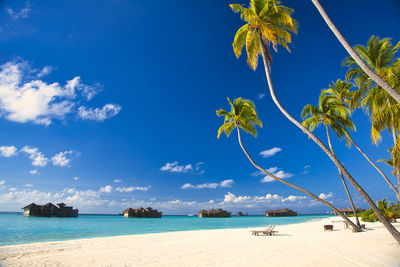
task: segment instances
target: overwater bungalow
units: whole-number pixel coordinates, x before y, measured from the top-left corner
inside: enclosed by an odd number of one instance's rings
[[[347,207],[344,209],[339,209],[339,211],[340,211],[345,215],[351,215],[353,214],[353,210],[351,208]],[[357,213],[360,213],[365,211],[365,209],[362,209],[358,207],[355,207]]]
[[[44,205],[38,205],[34,203],[32,203],[22,208],[25,211],[23,212],[24,216],[50,217],[78,217],[79,210],[75,208],[74,210],[72,206],[66,206],[66,204],[62,203],[58,203],[57,206],[50,202]]]
[[[141,207],[137,209],[135,209],[129,208],[123,211],[124,217],[128,217],[147,218],[161,218],[162,214],[162,212],[160,211],[154,210],[150,207],[145,208]]]
[[[205,217],[231,217],[231,212],[225,211],[227,210],[220,209],[214,210],[216,209],[212,209],[210,210],[202,210],[198,212],[198,215],[200,218]]]
[[[266,211],[266,216],[271,217],[278,217],[293,216],[297,216],[297,212],[291,210],[287,208],[283,209],[269,210]]]

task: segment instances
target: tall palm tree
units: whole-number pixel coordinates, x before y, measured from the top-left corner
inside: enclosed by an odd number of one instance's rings
[[[331,30],[335,35],[339,41],[350,55],[351,57],[357,64],[366,74],[368,77],[374,81],[383,89],[394,98],[397,103],[400,103],[400,95],[385,79],[372,69],[366,63],[363,59],[350,45],[337,28],[327,14],[321,5],[318,0],[311,0]]]
[[[290,187],[302,192],[316,200],[326,205],[358,231],[362,231],[360,227],[356,225],[350,220],[340,211],[330,203],[323,199],[300,187],[286,181],[274,175],[257,165],[245,148],[242,142],[240,129],[241,129],[257,138],[257,134],[256,125],[262,127],[262,123],[259,119],[253,102],[249,100],[240,98],[236,98],[233,103],[228,99],[230,106],[230,110],[229,112],[223,109],[217,110],[216,115],[225,117],[223,125],[219,128],[217,138],[224,132],[228,138],[233,130],[237,129],[239,144],[247,157],[255,168],[256,168],[270,177]]]
[[[357,97],[361,99],[361,105],[370,117],[372,123],[371,132],[371,138],[374,143],[378,143],[381,138],[381,132],[386,128],[393,137],[394,148],[396,147],[398,136],[400,129],[400,105],[385,91],[377,84],[369,78],[369,77],[357,64],[351,57],[347,57],[342,64],[349,67],[346,76],[346,80],[353,79],[358,87]],[[400,92],[400,61],[397,57],[400,47],[400,41],[396,45],[392,45],[390,37],[381,39],[373,35],[368,41],[366,46],[360,45],[353,47],[366,63],[372,69],[391,84],[396,90]],[[400,192],[400,170],[399,165],[394,165],[397,176],[398,184],[397,192]],[[396,160],[397,150],[393,148],[394,154],[391,156]]]
[[[323,93],[336,97],[339,101],[350,108],[354,109],[354,107],[358,105],[360,94],[356,91],[351,91],[351,89],[354,85],[351,83],[338,79],[337,81],[329,85],[329,89],[324,90]],[[349,116],[345,120],[349,122],[349,126],[342,125],[345,136],[349,146],[349,148],[352,143],[356,148],[367,160],[380,174],[383,178],[394,191],[399,201],[400,201],[400,194],[398,190],[379,167],[373,162],[355,142],[351,136],[349,130],[355,130],[354,124]],[[396,105],[391,107],[398,106]],[[391,166],[393,167],[393,163]]]
[[[254,69],[257,67],[258,55],[261,54],[268,83],[271,96],[274,102],[283,114],[294,124],[309,136],[329,157],[341,171],[346,178],[367,202],[387,229],[392,236],[400,243],[400,234],[389,222],[380,211],[374,202],[360,185],[356,181],[332,153],[319,139],[300,123],[291,116],[281,105],[276,97],[272,83],[269,70],[272,57],[269,48],[270,43],[275,49],[278,44],[287,47],[291,40],[290,36],[290,32],[296,32],[296,22],[291,16],[293,10],[280,4],[277,0],[250,0],[250,4],[248,8],[238,4],[230,5],[233,11],[240,13],[241,18],[247,23],[239,29],[234,39],[233,46],[236,56],[239,57],[243,46],[246,45],[247,56],[249,65]]]
[[[342,122],[343,124],[347,123],[349,127],[355,127],[351,120],[349,120],[349,116],[351,113],[350,109],[336,97],[328,95],[322,92],[320,95],[318,108],[313,105],[309,104],[304,107],[301,115],[304,120],[303,125],[311,131],[312,131],[322,124],[325,126],[329,147],[333,155],[335,155],[331,141],[329,131],[329,127],[341,140],[345,135],[345,129],[343,129]],[[360,223],[358,218],[356,209],[344,178],[342,172],[338,169],[344,187],[352,208],[356,221],[357,225],[360,226]]]

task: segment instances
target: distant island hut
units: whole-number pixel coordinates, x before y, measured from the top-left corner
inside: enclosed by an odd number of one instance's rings
[[[339,209],[340,213],[341,212],[345,215],[352,215],[353,213],[353,209],[352,209],[348,207],[344,208],[346,209]],[[355,207],[356,211],[356,213],[360,213],[365,211],[365,209],[362,209],[358,207]],[[336,212],[335,214],[337,215]]]
[[[269,210],[266,211],[266,216],[271,217],[278,217],[293,216],[297,216],[297,212],[291,210],[287,208],[283,209]]]
[[[24,212],[23,211],[24,216],[49,217],[78,217],[79,210],[77,209],[73,209],[72,205],[67,207],[65,203],[58,203],[57,206],[50,202],[44,205],[38,205],[34,203],[32,203],[22,208]]]
[[[198,217],[202,218],[211,217],[231,217],[231,212],[225,211],[227,210],[220,209],[214,210],[216,209],[212,209],[210,210],[200,210],[198,213]]]
[[[161,218],[163,212],[155,210],[150,207],[145,208],[141,207],[137,209],[135,209],[129,208],[123,211],[123,213],[124,217],[128,217],[145,218]]]

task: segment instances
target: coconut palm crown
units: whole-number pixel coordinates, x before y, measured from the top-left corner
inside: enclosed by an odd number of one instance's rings
[[[351,112],[347,105],[342,102],[335,96],[325,94],[325,92],[321,92],[319,99],[319,103],[318,107],[310,104],[306,105],[303,109],[301,115],[304,120],[302,124],[311,131],[313,131],[322,124],[329,128],[341,139],[348,136],[347,129],[356,130],[356,128],[350,117]],[[346,144],[350,147],[351,143],[350,139],[346,138]]]
[[[346,80],[354,79],[359,89],[355,94],[359,101],[361,98],[361,105],[370,117],[372,122],[371,133],[371,139],[376,144],[381,138],[380,132],[386,128],[390,131],[399,129],[399,120],[397,119],[400,115],[399,110],[399,105],[389,94],[373,81],[369,77],[350,56],[344,60],[343,65],[350,67],[346,74]],[[400,61],[397,57],[400,47],[400,42],[393,46],[390,38],[381,39],[373,35],[368,41],[366,46],[360,45],[353,47],[370,68],[374,70],[377,74],[390,84],[397,92],[400,92]]]
[[[256,70],[258,63],[258,57],[261,53],[261,46],[264,47],[269,65],[272,59],[272,57],[268,45],[272,45],[273,49],[277,52],[277,46],[281,45],[289,51],[290,51],[288,44],[291,44],[291,33],[297,33],[297,27],[298,23],[290,16],[295,11],[288,7],[281,5],[279,0],[250,0],[249,6],[245,7],[239,4],[231,4],[230,7],[236,13],[240,13],[240,18],[247,23],[239,29],[234,37],[233,48],[236,57],[239,58],[243,47],[246,46],[247,58],[247,62],[252,69]]]
[[[227,138],[235,128],[238,127],[242,129],[246,132],[251,133],[255,138],[257,135],[256,125],[262,127],[262,122],[258,118],[258,116],[256,112],[254,103],[252,101],[238,97],[233,102],[228,98],[227,98],[230,104],[231,109],[230,112],[226,111],[223,109],[216,110],[216,114],[219,116],[224,116],[224,124],[219,128],[217,137],[219,138],[222,132],[226,133]]]
[[[353,110],[358,107],[359,97],[357,93],[357,91],[353,91],[351,90],[354,86],[354,84],[350,82],[342,81],[341,79],[337,79],[337,81],[330,84],[328,89],[322,91],[326,94],[331,95],[336,97],[341,101],[345,103]]]

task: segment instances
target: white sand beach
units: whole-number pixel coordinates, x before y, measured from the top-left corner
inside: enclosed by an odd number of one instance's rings
[[[342,220],[335,217],[320,220],[297,224],[279,226],[275,228],[280,232],[275,236],[252,236],[248,229],[232,229],[192,231],[86,239],[56,242],[48,242],[0,247],[0,260],[4,266],[342,266],[400,266],[400,247],[389,234],[380,223],[366,223],[367,229],[364,233],[353,233],[348,229],[344,229],[343,223],[334,223],[334,231],[323,232],[323,225]],[[400,223],[395,223],[396,228],[400,229]]]

